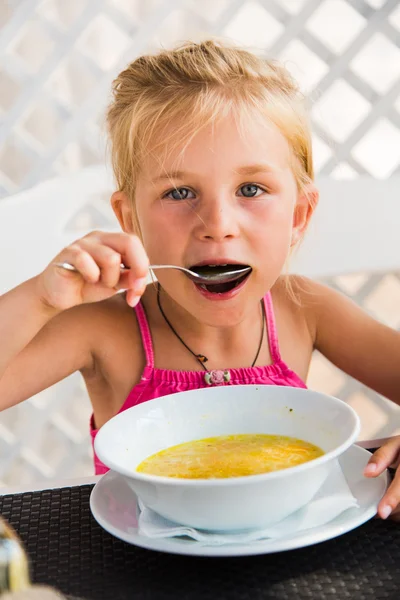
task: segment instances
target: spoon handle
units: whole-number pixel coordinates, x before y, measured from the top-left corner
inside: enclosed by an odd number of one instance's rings
[[[149,270],[166,269],[176,269],[187,272],[191,272],[189,270],[183,267],[178,266],[174,265],[149,265]],[[73,272],[79,271],[71,264],[67,262],[55,262],[54,266]],[[120,268],[122,272],[129,271],[129,267],[124,266],[126,265],[121,264]]]
[[[191,274],[192,276],[196,276],[197,274],[184,267],[175,265],[159,265],[155,264],[157,265],[149,265],[149,269],[151,270],[164,269],[175,269]]]
[[[77,268],[71,264],[67,262],[56,262],[55,261],[54,266],[73,272],[78,272]],[[122,264],[121,263],[120,270],[123,272],[129,270],[129,268]]]

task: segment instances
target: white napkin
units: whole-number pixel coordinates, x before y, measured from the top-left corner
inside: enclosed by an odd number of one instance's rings
[[[216,533],[199,530],[170,521],[166,519],[147,507],[138,499],[139,511],[138,526],[139,534],[152,538],[165,538],[186,536],[209,545],[217,545],[241,543],[247,543],[268,538],[278,538],[323,525],[332,520],[349,508],[358,507],[357,501],[352,494],[338,462],[335,460],[330,474],[323,485],[311,501],[305,506],[276,524],[266,528],[242,532]]]

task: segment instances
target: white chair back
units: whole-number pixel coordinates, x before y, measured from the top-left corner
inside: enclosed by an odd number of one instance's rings
[[[400,267],[400,175],[384,180],[377,180],[370,177],[362,177],[348,181],[340,181],[327,177],[318,177],[317,184],[320,191],[320,201],[304,240],[294,258],[291,270],[312,277],[321,277],[364,272],[381,272],[394,271]]]
[[[118,230],[119,226],[110,206],[109,199],[113,189],[112,175],[103,166],[96,166],[81,171],[71,176],[57,178],[46,181],[28,190],[0,200],[0,254],[1,258],[0,281],[0,293],[3,293],[41,271],[66,245],[93,229]]]

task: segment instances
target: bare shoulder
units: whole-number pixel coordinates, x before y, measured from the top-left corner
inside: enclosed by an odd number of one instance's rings
[[[120,294],[112,298],[98,303],[92,307],[90,315],[90,323],[87,330],[90,336],[90,342],[93,359],[93,371],[83,373],[93,407],[96,426],[99,427],[118,412],[132,389],[140,380],[145,364],[145,359],[140,332],[135,310],[126,303],[124,295]]]
[[[102,362],[114,352],[121,354],[129,347],[130,353],[141,352],[140,343],[140,336],[135,311],[126,303],[124,294],[118,294],[115,296],[103,301],[90,304],[82,305],[76,308],[76,315],[69,318],[76,320],[76,324],[83,328],[90,342],[92,352],[95,360]]]
[[[80,321],[83,326],[92,329],[99,326],[116,325],[121,321],[127,319],[131,319],[135,320],[135,311],[126,303],[124,294],[118,294],[113,297],[99,302],[83,304],[72,309],[71,312],[75,312],[75,316],[69,318],[74,318],[77,322]]]
[[[342,330],[342,326],[357,322],[364,323],[366,320],[373,321],[351,298],[329,286],[320,282],[309,279],[305,277],[293,276],[292,280],[296,295],[299,300],[299,304],[310,329],[313,333],[315,347],[318,348],[322,340],[327,336],[331,337],[339,334]]]
[[[307,376],[316,339],[316,318],[313,309],[314,287],[313,282],[305,278],[297,276],[281,276],[271,290],[281,355],[284,362],[304,380]]]
[[[398,367],[400,356],[400,333],[374,318],[343,293],[320,283],[303,278],[293,278],[301,301],[302,313],[313,334],[315,348],[340,369],[380,394],[400,404],[400,373]]]
[[[89,375],[91,371],[98,371],[98,367],[104,364],[104,360],[110,356],[110,349],[126,346],[127,339],[132,351],[136,347],[140,353],[138,346],[139,335],[135,311],[127,305],[123,294],[119,294],[111,298],[99,302],[83,304],[64,311],[47,324],[46,328],[53,331],[59,340],[64,342],[70,339],[79,339],[81,348],[86,356],[85,364],[81,371]]]

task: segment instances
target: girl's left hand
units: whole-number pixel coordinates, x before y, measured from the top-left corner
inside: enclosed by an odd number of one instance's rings
[[[364,473],[365,477],[378,477],[387,467],[396,467],[397,469],[393,480],[379,504],[378,509],[378,516],[384,519],[391,517],[392,519],[400,522],[400,468],[397,468],[400,461],[400,435],[390,439],[384,444],[373,454],[366,467]]]

